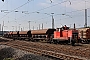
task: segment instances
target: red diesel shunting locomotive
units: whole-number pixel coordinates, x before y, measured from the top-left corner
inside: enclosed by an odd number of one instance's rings
[[[79,42],[78,35],[78,30],[75,29],[75,23],[74,25],[74,29],[69,29],[69,26],[68,28],[65,24],[65,26],[61,28],[57,28],[55,32],[54,30],[54,36],[53,40],[54,42],[58,42],[71,43],[73,46],[74,44]],[[60,31],[59,32],[59,30],[60,30]]]

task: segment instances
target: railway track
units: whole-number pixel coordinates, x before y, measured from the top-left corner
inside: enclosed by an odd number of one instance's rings
[[[13,41],[8,39],[7,38],[8,42],[6,42],[2,43],[4,42],[0,43],[1,44],[6,45],[19,49],[33,53],[39,55],[47,56],[48,57],[60,60],[62,59],[63,60],[88,60],[86,58],[82,57],[74,56],[72,55],[74,53],[78,52],[77,53],[81,52],[79,51],[74,51],[71,49],[72,47],[67,48],[63,46],[61,47],[60,45],[60,48],[58,44],[56,48],[55,45],[51,44],[44,44],[44,45],[40,43],[36,43],[38,44],[32,42],[20,41]],[[73,53],[70,55],[62,53],[63,52],[70,52]],[[7,39],[2,39],[5,40]],[[77,49],[73,49],[76,50],[77,50]],[[49,45],[50,45],[50,46],[49,47]],[[61,49],[61,50],[60,51],[60,49]],[[70,49],[70,50],[69,51],[69,49]],[[79,50],[80,49],[78,49],[78,50]]]
[[[66,60],[87,60],[85,58],[81,58],[77,56],[66,55],[66,54],[54,52],[55,51],[49,51],[35,48],[24,46],[23,46],[20,44],[7,43],[4,43],[4,45],[6,45],[19,49],[33,53],[39,55],[46,56],[52,58]]]

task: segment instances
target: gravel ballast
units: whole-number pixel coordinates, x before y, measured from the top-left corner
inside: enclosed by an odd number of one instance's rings
[[[33,54],[29,52],[24,51],[14,48],[4,45],[0,45],[0,60],[2,60],[6,58],[11,58],[15,60],[55,60],[47,57],[46,57]]]

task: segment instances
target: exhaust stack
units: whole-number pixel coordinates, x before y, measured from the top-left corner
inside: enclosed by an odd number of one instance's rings
[[[75,26],[75,22],[74,25],[74,29],[76,29]]]

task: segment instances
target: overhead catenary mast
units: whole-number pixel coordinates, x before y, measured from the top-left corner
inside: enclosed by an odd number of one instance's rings
[[[85,9],[85,23],[84,27],[87,27],[87,9]]]
[[[30,22],[32,21],[28,21],[29,25],[29,31],[30,29]]]
[[[3,36],[3,32],[4,22],[3,20],[2,29],[2,34]]]
[[[1,30],[1,23],[0,25],[0,32]]]

